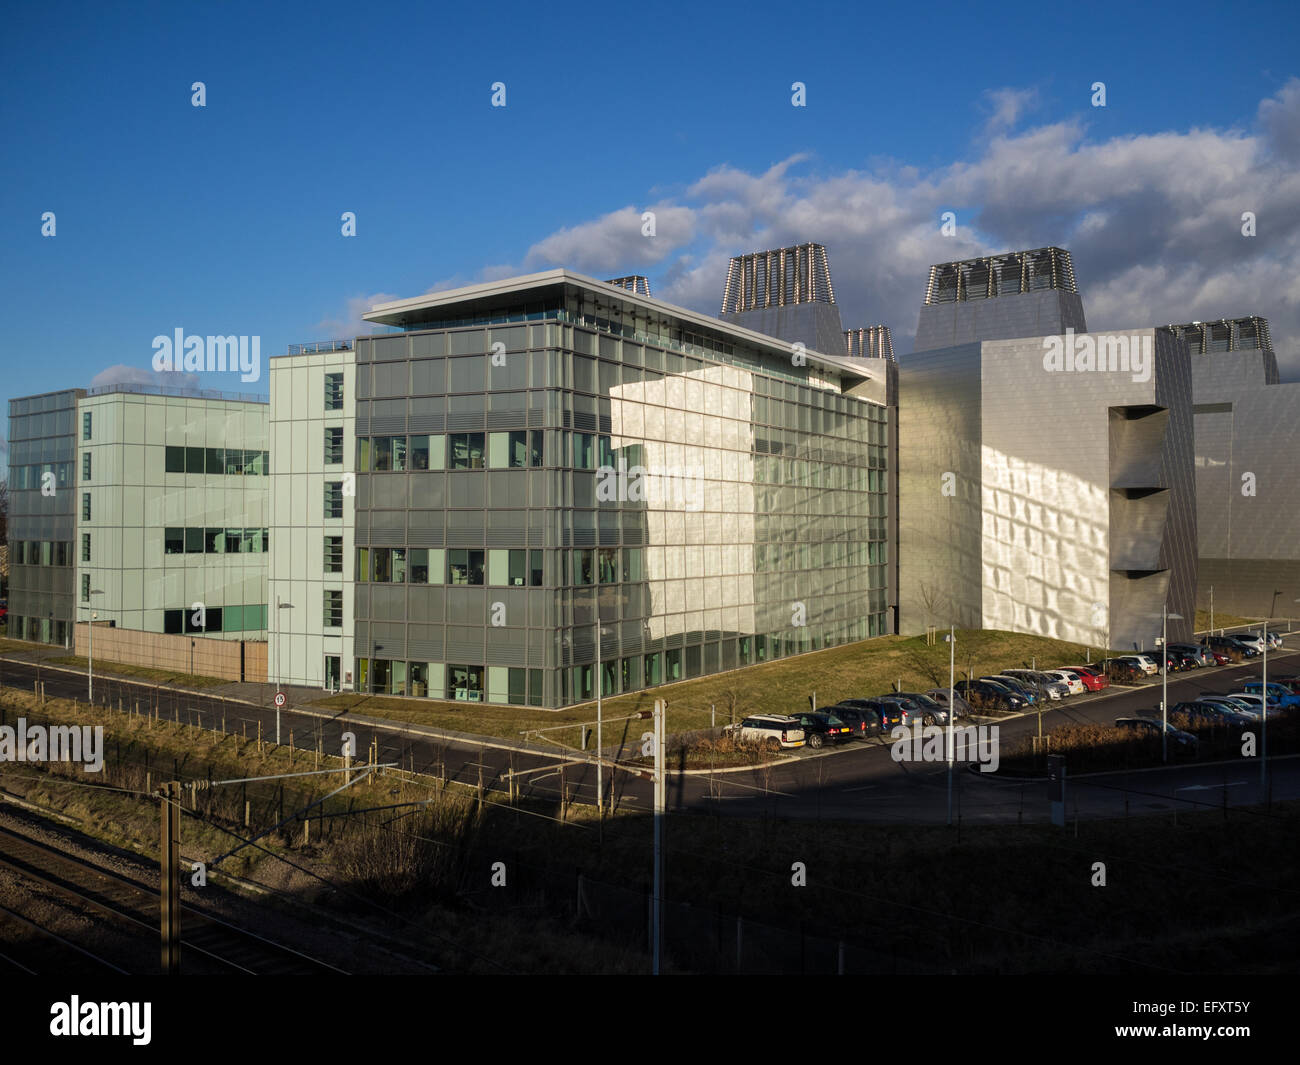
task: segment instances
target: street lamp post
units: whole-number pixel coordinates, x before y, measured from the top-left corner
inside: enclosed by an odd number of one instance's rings
[[[276,691],[278,696],[280,690],[281,664],[281,654],[282,644],[279,638],[282,631],[279,612],[284,609],[293,609],[293,604],[281,603],[281,597],[277,593],[276,600],[276,606],[277,612],[275,618],[277,659],[276,660]],[[280,746],[281,738],[281,708],[277,699],[276,704],[276,744]],[[373,678],[373,661],[371,668]]]
[[[952,823],[954,755],[954,746],[953,725],[955,714],[955,625],[950,623],[950,677],[948,711],[948,807],[947,822],[950,827]]]
[[[1168,728],[1167,709],[1168,654],[1167,647],[1167,623],[1169,619],[1183,620],[1183,616],[1176,613],[1169,613],[1166,604],[1162,609],[1162,642],[1161,646],[1162,670],[1162,698],[1161,702],[1162,722],[1162,762],[1167,762],[1167,732]],[[1157,615],[1147,615],[1153,617]]]
[[[98,614],[92,610],[89,626],[88,639],[88,702],[93,703],[93,633],[94,623]],[[100,595],[104,594],[102,589],[90,589],[88,596]],[[91,609],[88,604],[87,609]]]
[[[601,763],[602,747],[602,707],[603,685],[602,650],[602,634],[603,630],[598,618],[596,637],[596,675],[597,729],[596,745],[597,749],[597,795],[598,817],[603,816],[603,768]]]

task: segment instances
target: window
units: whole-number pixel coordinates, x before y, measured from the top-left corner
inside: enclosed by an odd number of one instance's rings
[[[92,452],[85,451],[82,457],[82,478],[83,482],[88,482],[91,480],[92,460]]]
[[[392,437],[374,437],[371,442],[371,449],[373,464],[370,468],[375,471],[388,471],[392,469]]]
[[[228,475],[242,475],[244,472],[244,460],[245,452],[240,449],[228,449],[225,450],[225,473]]]
[[[324,590],[324,626],[328,628],[336,628],[342,625],[343,606],[341,590]]]
[[[165,471],[169,473],[185,473],[185,453],[183,447],[166,446],[165,451]]]
[[[403,548],[392,548],[392,570],[391,579],[393,583],[405,583],[407,571],[407,550]]]
[[[210,475],[219,475],[224,474],[225,466],[225,456],[223,448],[208,448],[205,450],[206,458],[206,465],[205,472]]]
[[[529,465],[528,431],[519,431],[489,433],[488,462],[489,468],[523,468]]]
[[[91,581],[91,577],[89,573],[81,575],[81,601],[87,603],[90,601]]]
[[[83,521],[87,521],[91,520],[92,511],[91,502],[91,494],[87,492],[82,494],[82,512],[81,517]]]
[[[164,633],[169,634],[181,634],[183,626],[183,610],[164,610]]]
[[[450,469],[481,469],[484,465],[484,451],[485,433],[468,433],[466,434],[451,434],[450,439],[450,448],[451,456]]]
[[[343,504],[342,481],[329,481],[325,483],[324,502],[324,518],[343,518]]]
[[[356,439],[356,458],[355,469],[359,472],[371,470],[371,447],[369,438],[364,438],[360,437]]]
[[[619,573],[617,548],[599,548],[598,552],[599,556],[598,562],[599,578],[600,583],[612,583],[617,581]]]
[[[328,411],[343,409],[343,372],[324,374],[324,409]]]
[[[339,536],[325,536],[324,541],[324,573],[341,573],[343,568],[343,538]]]
[[[224,553],[229,554],[239,554],[241,547],[242,531],[239,529],[224,529]]]
[[[185,472],[189,474],[202,474],[205,470],[205,449],[198,447],[185,447]]]
[[[409,450],[410,466],[411,470],[426,470],[430,469],[429,439],[428,435],[411,435],[410,440],[410,446]]]
[[[92,439],[92,418],[93,416],[91,410],[83,412],[82,424],[83,440],[88,441]]]
[[[373,548],[374,567],[372,576],[373,582],[386,583],[391,581],[392,569],[392,548]]]
[[[530,560],[530,586],[539,587],[543,585],[543,553],[539,550],[532,550],[529,552]]]
[[[341,464],[343,460],[343,429],[339,427],[326,427],[324,431],[324,463],[329,464]]]
[[[165,529],[164,544],[164,548],[165,554],[179,554],[184,552],[184,528],[168,527]]]
[[[91,533],[83,533],[81,537],[81,561],[88,562],[92,561],[91,554]]]
[[[208,527],[204,529],[204,554],[211,554],[224,553],[224,530],[220,528]]]
[[[429,578],[428,549],[414,548],[410,550],[410,582],[414,584],[428,584]]]
[[[448,576],[447,583],[455,585],[483,585],[484,550],[447,550]]]
[[[65,567],[71,565],[71,544],[68,542],[60,541],[54,543],[54,560],[53,564],[56,566]]]
[[[185,550],[186,553],[204,553],[204,532],[203,528],[186,528],[184,532]]]
[[[542,430],[530,430],[529,461],[529,465],[533,467],[540,467],[544,465],[544,456],[543,441],[544,435]]]
[[[354,572],[354,579],[359,582],[368,582],[370,579],[370,567],[371,563],[370,554],[370,549],[365,547],[358,547],[356,550],[356,564]]]

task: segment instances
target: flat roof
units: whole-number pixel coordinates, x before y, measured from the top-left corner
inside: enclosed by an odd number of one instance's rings
[[[502,300],[534,290],[571,285],[658,313],[670,315],[690,324],[733,337],[787,359],[794,351],[793,342],[783,340],[651,297],[644,296],[612,284],[562,268],[428,293],[422,296],[379,304],[362,315],[363,320],[388,325],[405,325],[407,316],[415,312],[453,306],[463,302]],[[873,379],[866,360],[825,354],[806,348],[805,353],[808,360],[845,376],[862,380]]]

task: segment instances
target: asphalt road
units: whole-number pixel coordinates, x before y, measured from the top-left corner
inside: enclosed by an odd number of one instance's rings
[[[846,749],[828,752],[798,751],[790,761],[765,769],[732,771],[713,775],[671,773],[668,791],[669,809],[737,816],[821,817],[895,823],[943,823],[949,815],[947,765],[892,760],[886,740],[851,743]],[[343,732],[354,733],[358,760],[364,762],[376,741],[379,761],[472,784],[482,781],[493,792],[505,792],[507,774],[513,769],[523,796],[558,802],[562,786],[571,801],[595,803],[596,766],[556,754],[510,748],[498,741],[471,742],[411,726],[364,723],[346,715],[287,709],[282,712],[282,738],[302,749],[341,753]],[[1262,799],[1258,759],[1223,766],[1185,765],[1069,781],[1066,811],[1085,819],[1209,805],[1255,803]],[[215,728],[255,735],[260,721],[264,738],[275,735],[275,709],[116,678],[96,677],[96,700],[160,707],[160,717]],[[1012,781],[989,774],[954,772],[953,808],[964,823],[1039,822],[1049,819],[1045,783]],[[1115,688],[1050,704],[1041,717],[1044,732],[1067,722],[1112,723],[1115,718],[1159,711],[1159,683],[1135,689]],[[1169,677],[1170,705],[1205,692],[1235,691],[1243,679],[1260,676],[1259,660],[1250,664],[1198,670]],[[651,810],[651,781],[633,772],[605,771],[607,793],[618,809]],[[1300,758],[1269,761],[1270,794],[1274,800],[1300,796]],[[48,695],[85,699],[85,673],[39,667]],[[0,683],[32,690],[39,666],[0,658]],[[998,721],[1003,745],[1039,729],[1038,714]],[[1270,673],[1300,672],[1300,650],[1269,653]]]

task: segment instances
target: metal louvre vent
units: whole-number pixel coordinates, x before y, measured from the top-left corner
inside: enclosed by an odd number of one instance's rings
[[[630,292],[649,298],[651,294],[648,278],[642,275],[628,275],[628,276],[607,280],[605,283],[618,287]]]
[[[467,431],[483,429],[485,416],[482,410],[476,411],[453,411],[448,413],[446,419],[446,427],[448,431]]]
[[[442,412],[429,412],[417,414],[413,413],[408,416],[408,427],[410,431],[419,433],[441,432],[445,429],[446,415]]]
[[[449,638],[446,643],[446,649],[445,656],[447,661],[456,662],[475,662],[480,660],[483,653],[482,643],[477,641],[453,640]]]
[[[373,417],[370,421],[369,432],[375,435],[392,435],[405,433],[407,428],[405,415],[395,416]]]
[[[846,350],[849,357],[870,358],[881,358],[894,361],[894,354],[892,346],[892,338],[889,328],[883,325],[873,325],[845,331]]]
[[[1077,289],[1070,253],[1062,248],[1051,246],[1044,248],[932,265],[925,301],[927,305],[969,301],[1037,291],[1056,290],[1075,293]]]
[[[825,248],[821,244],[807,243],[801,245],[753,253],[731,258],[722,301],[721,314],[734,314],[764,307],[780,307],[813,302],[834,304],[835,300]]]

